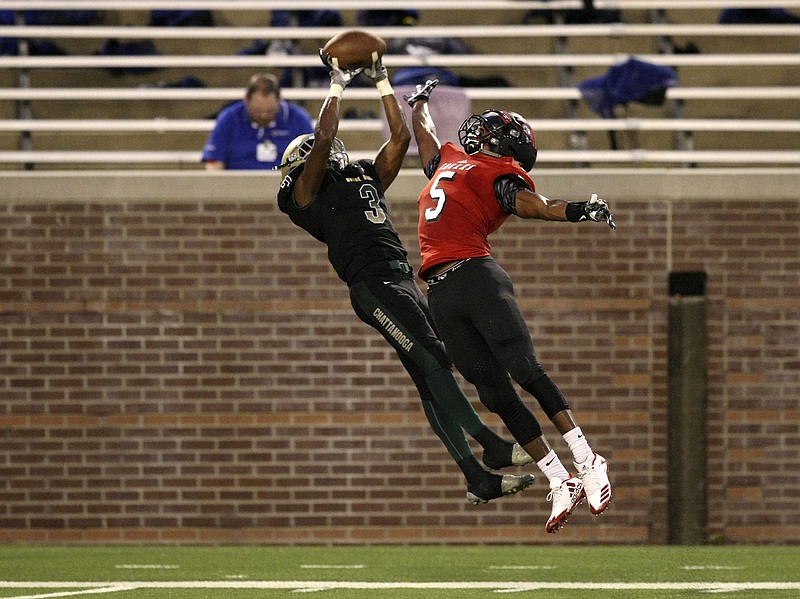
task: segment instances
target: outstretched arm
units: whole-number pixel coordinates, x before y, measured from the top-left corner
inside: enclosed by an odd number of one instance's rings
[[[428,164],[433,157],[439,154],[441,145],[436,133],[436,128],[428,107],[428,101],[431,93],[438,83],[437,79],[427,81],[424,85],[417,85],[416,92],[404,97],[412,109],[412,126],[418,149],[418,153],[423,167]]]
[[[399,105],[388,78],[388,73],[379,56],[374,52],[372,66],[364,70],[364,74],[374,82],[381,96],[384,111],[390,130],[390,137],[381,147],[376,155],[375,166],[384,190],[388,188],[396,178],[401,168],[410,143],[411,135],[405,114]]]
[[[568,220],[566,213],[568,202],[560,199],[552,200],[536,192],[525,190],[519,190],[516,195],[515,214],[521,218],[560,221],[564,221]]]
[[[522,218],[546,220],[578,222],[586,221],[605,222],[613,229],[617,229],[612,216],[605,200],[598,198],[597,194],[592,194],[590,200],[585,202],[568,202],[564,200],[551,200],[538,193],[520,188],[516,193],[515,214]]]
[[[313,200],[322,183],[327,165],[332,145],[338,131],[341,98],[343,91],[350,82],[360,71],[355,72],[341,71],[335,61],[327,62],[323,56],[323,60],[330,66],[331,85],[328,95],[323,103],[314,131],[314,143],[307,157],[304,169],[295,183],[294,190],[294,201],[301,208],[309,205]]]

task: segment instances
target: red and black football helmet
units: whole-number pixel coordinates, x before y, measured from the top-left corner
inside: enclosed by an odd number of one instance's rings
[[[504,156],[509,156],[515,159],[525,171],[529,171],[535,164],[538,151],[537,143],[532,129],[522,116],[514,112],[498,110],[488,110],[480,114],[473,114],[462,123],[459,129],[459,140],[466,153],[472,154],[480,150],[486,145],[489,151]]]

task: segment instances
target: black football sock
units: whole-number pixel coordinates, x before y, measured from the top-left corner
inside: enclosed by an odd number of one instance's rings
[[[422,403],[423,410],[432,429],[444,444],[448,452],[454,460],[458,463],[467,458],[472,457],[477,462],[474,457],[471,449],[462,429],[435,401],[423,400]]]
[[[472,437],[487,426],[481,419],[458,384],[451,370],[441,368],[429,373],[426,378],[426,382],[437,403],[450,414],[453,419]]]
[[[493,475],[483,468],[473,454],[461,460],[458,461],[458,465],[469,483],[474,484],[488,483],[493,477]]]
[[[491,456],[489,459],[493,467],[498,468],[504,467],[512,465],[512,461],[513,443],[503,439],[488,427],[484,427],[482,430],[471,436],[484,448],[484,462],[486,462],[487,456]]]

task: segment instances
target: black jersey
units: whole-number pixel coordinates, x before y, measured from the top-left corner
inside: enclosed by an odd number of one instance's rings
[[[372,160],[361,160],[342,169],[329,164],[322,183],[311,204],[301,209],[294,203],[293,194],[294,182],[305,166],[301,164],[283,179],[277,196],[279,208],[288,215],[294,223],[328,246],[328,259],[339,277],[348,284],[352,285],[368,276],[387,274],[392,272],[390,261],[407,261],[407,253],[391,221],[382,186]]]

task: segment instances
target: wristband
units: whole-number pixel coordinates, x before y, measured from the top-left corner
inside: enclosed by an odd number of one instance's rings
[[[344,87],[336,83],[332,83],[330,87],[329,92],[326,98],[331,98],[333,97],[341,99],[344,89]]]
[[[392,86],[387,78],[380,81],[376,83],[376,87],[379,92],[381,97],[389,95],[393,95],[394,93]]]
[[[585,207],[588,202],[568,202],[565,210],[566,214],[566,219],[570,222],[580,222],[585,219]]]

